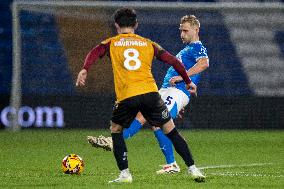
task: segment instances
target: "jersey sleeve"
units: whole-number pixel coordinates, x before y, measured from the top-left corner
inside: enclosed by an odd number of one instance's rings
[[[196,61],[197,61],[201,58],[208,58],[207,51],[207,49],[202,45],[198,45],[194,48],[194,52],[193,55]]]
[[[86,69],[88,71],[90,69],[91,65],[97,62],[98,58],[102,58],[109,50],[110,42],[110,40],[106,40],[102,42],[98,45],[89,52],[86,57],[84,62],[83,69]]]
[[[105,40],[100,43],[105,45],[110,43],[112,38],[107,38],[109,39],[105,39]]]
[[[154,55],[158,60],[160,57],[165,51],[160,45],[154,42],[152,42],[152,43],[154,50]]]

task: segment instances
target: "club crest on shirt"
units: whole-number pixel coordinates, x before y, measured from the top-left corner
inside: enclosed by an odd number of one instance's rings
[[[162,113],[162,117],[163,119],[167,119],[169,117],[169,113],[167,109],[165,109]]]
[[[116,101],[115,104],[113,106],[113,110],[117,109],[119,105],[118,101],[117,103]]]

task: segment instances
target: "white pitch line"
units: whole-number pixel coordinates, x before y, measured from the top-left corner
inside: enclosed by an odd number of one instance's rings
[[[240,167],[249,167],[260,166],[273,165],[273,163],[253,163],[251,164],[240,164],[224,165],[219,165],[202,167],[198,168],[201,170],[208,169],[212,169],[225,168]]]
[[[232,173],[234,172],[227,172],[225,173],[209,173],[206,175],[212,175],[223,176],[227,176],[232,177],[236,176],[251,177],[267,177],[280,178],[284,178],[284,175],[274,175],[268,174],[252,173],[238,172]]]

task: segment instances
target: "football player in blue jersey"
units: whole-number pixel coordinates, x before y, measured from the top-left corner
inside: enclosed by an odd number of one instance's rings
[[[187,71],[187,74],[196,85],[198,84],[200,77],[200,73],[209,67],[209,61],[206,48],[203,45],[199,38],[200,21],[193,15],[186,15],[181,18],[180,28],[179,26],[181,40],[186,45],[176,56],[184,65]],[[173,67],[170,67],[167,72],[164,78],[163,84],[159,92],[167,107],[171,114],[172,118],[176,118],[181,110],[189,103],[191,95],[186,88],[181,76],[175,71]],[[152,127],[156,138],[165,157],[167,163],[162,169],[157,171],[158,174],[171,173],[176,173],[180,172],[180,169],[176,162],[174,157],[173,146],[171,142],[159,127]],[[138,132],[146,121],[140,112],[137,116],[128,129],[124,129],[123,136],[126,139],[130,138]],[[88,136],[88,141],[92,146],[102,148],[106,150],[112,150],[112,141],[111,137],[106,137],[102,136],[98,137]],[[189,168],[188,173],[195,177],[202,178],[206,178],[195,165],[193,159],[191,159],[192,164]]]

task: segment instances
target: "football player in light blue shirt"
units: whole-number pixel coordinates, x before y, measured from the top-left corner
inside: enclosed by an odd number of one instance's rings
[[[180,51],[176,56],[184,65],[191,80],[197,85],[200,78],[200,73],[209,67],[209,61],[206,48],[203,45],[199,39],[199,33],[200,23],[194,15],[186,15],[181,18],[180,28],[180,36],[183,43],[186,44],[185,48]],[[163,82],[163,84],[159,92],[166,105],[171,114],[172,118],[176,118],[181,110],[189,103],[190,97],[189,91],[185,89],[185,84],[177,72],[171,66],[167,72]],[[162,169],[157,171],[158,174],[171,173],[176,173],[180,172],[180,169],[176,162],[174,157],[173,146],[171,142],[159,127],[154,127],[153,125],[152,129],[167,162]],[[138,132],[146,121],[140,112],[138,114],[128,129],[124,129],[123,136],[126,139],[130,138]],[[98,137],[88,136],[88,141],[95,147],[100,147],[108,150],[112,150],[112,143],[111,138],[102,136]],[[188,171],[193,177],[204,177],[204,176],[195,165],[191,155],[191,165]]]
[[[199,81],[200,77],[200,72],[201,72],[206,69],[209,65],[207,53],[206,49],[201,42],[202,41],[195,41],[190,43],[175,56],[184,64],[184,65],[187,71],[188,75],[195,84],[197,85]],[[178,93],[181,91],[185,94],[186,94],[188,98],[188,102],[185,104],[188,104],[190,99],[190,94],[188,90],[186,90],[185,85],[178,73],[172,68],[174,67],[170,67],[168,70],[163,82],[162,86],[160,90],[164,91],[166,89],[173,87],[180,90]],[[176,118],[180,109],[177,108],[177,103],[175,103],[172,109],[168,107],[171,112],[172,118]],[[171,104],[172,96],[168,95],[165,100],[165,104],[169,105]],[[187,41],[188,40],[184,38],[186,37],[182,37],[183,41]],[[183,100],[187,101],[186,99]]]

